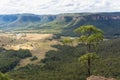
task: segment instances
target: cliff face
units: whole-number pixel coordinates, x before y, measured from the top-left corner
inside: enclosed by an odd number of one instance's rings
[[[109,35],[120,34],[120,13],[100,13],[102,14],[98,13],[100,14],[93,14],[81,16],[82,15],[77,16],[73,16],[72,19],[73,23],[67,27],[69,28],[67,29],[71,29],[69,30],[73,29],[73,30],[78,27],[83,25],[87,25],[91,24],[89,25],[94,25],[101,29],[105,32],[106,35],[111,34]]]
[[[113,78],[107,78],[100,76],[95,76],[93,75],[89,77],[88,76],[87,80],[117,80]]]
[[[96,15],[91,15],[86,17],[87,19],[94,20],[120,20],[120,15],[105,15],[99,14],[101,15],[98,14]]]
[[[89,14],[85,15],[81,14],[76,14],[72,15],[74,14],[70,14],[66,15],[68,14],[64,15],[57,15],[57,19],[62,20],[69,19],[69,20],[73,19],[74,20],[80,18],[84,20],[120,20],[120,13],[99,13],[95,14]]]

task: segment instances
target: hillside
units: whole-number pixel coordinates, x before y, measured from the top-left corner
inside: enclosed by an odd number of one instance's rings
[[[18,66],[17,64],[17,68],[26,66],[28,64],[33,64],[33,63],[35,64],[39,62],[39,61],[45,57],[45,53],[50,50],[54,50],[55,49],[50,46],[57,44],[58,44],[58,41],[54,40],[52,40],[53,35],[51,34],[34,34],[36,33],[32,34],[32,33],[30,34],[26,33],[28,34],[21,33],[23,34],[10,34],[0,33],[0,49],[2,48],[6,50],[9,50],[7,51],[11,54],[10,57],[11,59],[12,55],[11,57],[12,53],[12,51],[14,51],[13,53],[18,53],[16,52],[15,51],[21,52],[21,49],[31,51],[29,52],[33,55],[32,56],[20,59],[18,63],[17,61]],[[0,51],[0,58],[3,59],[1,56],[4,54],[2,54],[3,52],[6,53],[8,52],[6,51],[7,52],[3,51],[4,52]],[[37,59],[32,61],[31,59],[35,57],[37,57]],[[19,54],[22,54],[20,55],[25,54],[26,57],[26,54],[24,52]],[[1,67],[0,70],[1,72]]]
[[[0,51],[1,62],[0,71],[8,73],[13,79],[18,80],[71,80],[85,80],[88,76],[87,70],[87,66],[79,62],[78,59],[81,56],[85,53],[87,49],[86,49],[85,45],[81,44],[77,44],[77,40],[74,41],[75,44],[67,45],[62,44],[60,39],[53,39],[54,35],[52,34],[36,34],[34,33],[39,33],[39,31],[43,31],[45,33],[54,33],[61,36],[61,38],[67,37],[74,38],[69,36],[74,36],[77,34],[73,33],[73,30],[82,25],[91,24],[97,26],[97,27],[102,29],[105,33],[105,35],[109,36],[113,35],[115,36],[119,36],[120,30],[119,28],[120,24],[120,13],[95,13],[97,14],[89,13],[76,13],[74,14],[62,14],[53,16],[49,15],[43,15],[24,14],[10,15],[1,16],[0,19],[1,25],[1,29],[6,31],[27,32],[31,32],[29,33],[15,33],[11,34],[7,33],[9,37],[5,36],[0,38],[0,42],[1,42],[0,46],[3,47]],[[119,57],[120,51],[120,45],[117,43],[120,43],[120,39],[105,39],[99,46],[99,47],[96,53],[100,56],[99,58],[91,63],[92,68],[91,69],[93,75],[98,75],[107,77],[111,77],[115,78],[119,80],[120,78],[120,68],[119,70],[120,62],[120,55]],[[21,50],[23,49],[30,49],[28,50]],[[22,34],[21,38],[18,37]],[[33,30],[34,34],[31,33]],[[1,35],[3,34],[5,33],[1,33]]]
[[[43,26],[43,28],[50,28],[55,29],[57,30],[62,29],[62,35],[74,35],[73,30],[78,27],[82,25],[87,25],[89,24],[94,25],[101,29],[105,32],[105,34],[109,36],[110,34],[110,36],[116,34],[120,34],[120,22],[119,24],[120,20],[120,13],[98,13],[94,14],[83,14],[85,15],[81,14],[69,14],[59,15],[59,17],[55,20]]]
[[[7,31],[12,30],[19,30],[17,29],[21,30],[25,29],[29,30],[30,29],[34,29],[37,27],[35,26],[40,26],[41,24],[46,23],[52,21],[57,17],[53,15],[41,15],[27,14],[12,14],[10,15],[0,15],[0,29],[5,30],[9,30]]]
[[[13,79],[18,80],[86,80],[86,77],[88,77],[87,69],[85,68],[88,66],[82,65],[83,64],[78,61],[79,56],[80,56],[86,52],[86,48],[81,45],[79,45],[75,47],[60,45],[54,45],[51,47],[58,49],[56,50],[51,50],[46,53],[46,58],[41,61],[38,65],[30,64],[32,65],[27,65],[27,66],[23,68],[18,68],[20,69],[9,72],[9,75],[12,76]],[[120,45],[117,43],[120,43],[120,39],[116,39],[112,40],[108,40],[101,43],[97,53],[100,57],[99,59],[91,63],[94,65],[92,65],[93,69],[92,74],[95,75],[99,75],[107,77],[112,77],[118,79],[116,80],[120,80],[120,68],[119,70],[120,62],[120,55],[119,57],[120,51]]]
[[[43,31],[43,33],[56,33],[62,35],[76,35],[73,32],[74,29],[82,25],[84,25],[91,24],[96,26],[104,31],[107,36],[115,35],[116,34],[120,34],[120,12],[115,12],[117,13],[73,13],[54,15],[40,15],[28,14],[24,14],[8,15],[0,15],[0,29],[5,30],[15,30],[19,31],[24,30],[28,31],[31,30],[35,30],[35,32],[38,32]]]

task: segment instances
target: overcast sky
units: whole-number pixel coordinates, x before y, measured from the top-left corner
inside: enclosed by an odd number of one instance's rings
[[[52,14],[67,13],[85,12],[120,12],[120,0],[0,0],[0,14],[9,14],[24,13],[42,14]]]

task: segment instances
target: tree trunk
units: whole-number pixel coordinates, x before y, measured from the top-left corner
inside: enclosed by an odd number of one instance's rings
[[[91,61],[89,57],[88,62],[88,74],[90,77],[91,73]]]
[[[91,51],[91,45],[89,44],[87,44],[87,49],[86,53],[90,53]]]
[[[88,76],[92,75],[91,74],[91,58],[89,57],[87,61],[88,61],[87,65],[88,63]],[[91,45],[89,44],[87,44],[87,53],[90,53],[91,51]]]

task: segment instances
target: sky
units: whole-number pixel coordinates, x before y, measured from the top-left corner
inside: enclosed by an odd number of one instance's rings
[[[69,13],[74,13],[91,12],[120,12],[120,0],[0,0],[0,14],[18,14],[25,13],[42,14],[52,14]]]

